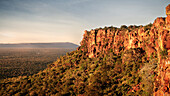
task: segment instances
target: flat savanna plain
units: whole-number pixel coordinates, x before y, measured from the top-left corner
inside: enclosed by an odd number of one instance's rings
[[[66,54],[66,53],[76,49],[69,49],[51,48],[0,48],[0,79],[2,79],[12,77],[27,75],[27,76],[30,75],[34,74],[46,68],[48,64],[52,63],[57,60],[57,58],[61,56]]]

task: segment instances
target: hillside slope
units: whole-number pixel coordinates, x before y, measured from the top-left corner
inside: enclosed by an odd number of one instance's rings
[[[149,24],[145,26],[128,26],[128,27],[124,25],[120,28],[110,27],[100,28],[94,29],[90,31],[85,31],[84,37],[79,48],[75,51],[68,53],[64,56],[60,58],[54,63],[49,65],[47,69],[31,76],[26,76],[15,78],[10,78],[2,80],[0,84],[0,95],[32,95],[30,96],[39,95],[49,95],[66,96],[70,95],[89,96],[101,96],[106,95],[114,96],[135,95],[148,96],[153,95],[158,96],[169,95],[170,93],[169,87],[170,73],[170,62],[170,24],[170,5],[168,5],[166,15],[167,13],[167,18],[157,18],[153,24]]]

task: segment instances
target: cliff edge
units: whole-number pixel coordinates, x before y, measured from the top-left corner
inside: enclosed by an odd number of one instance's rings
[[[86,55],[90,58],[94,58],[98,57],[102,54],[107,54],[108,50],[113,50],[114,53],[119,54],[123,52],[132,48],[142,48],[146,53],[147,59],[157,57],[158,61],[157,63],[158,67],[158,73],[156,77],[155,75],[154,91],[154,95],[157,96],[162,96],[168,94],[170,94],[170,47],[170,3],[166,8],[166,13],[167,17],[166,18],[162,17],[158,17],[154,22],[153,24],[149,24],[145,26],[130,26],[128,27],[124,25],[120,28],[112,27],[107,27],[103,28],[93,29],[89,31],[85,30],[84,33],[83,39],[81,42],[81,47],[77,50],[81,50],[86,53]]]

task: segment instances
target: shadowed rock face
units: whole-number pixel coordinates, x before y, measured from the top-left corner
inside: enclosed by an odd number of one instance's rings
[[[170,15],[170,3],[166,8],[166,15]]]
[[[161,56],[160,52],[164,50],[164,49],[168,50],[168,54],[170,55],[170,3],[166,8],[166,12],[167,16],[166,18],[160,17],[155,20],[153,24],[154,25],[143,26],[139,26],[141,27],[133,26],[127,28],[129,29],[123,28],[116,28],[112,27],[101,29],[96,29],[89,31],[85,30],[84,36],[82,41],[81,44],[82,48],[78,49],[86,53],[86,54],[89,58],[93,58],[97,57],[101,54],[106,53],[111,50],[117,54],[118,54],[123,51],[125,51],[131,48],[142,48],[146,52],[148,59],[156,54],[159,60],[158,61],[158,76],[154,78],[156,78],[155,82],[154,95],[157,96],[162,96],[165,94],[170,94],[170,90],[169,86],[170,80],[170,56],[165,59],[162,59]]]

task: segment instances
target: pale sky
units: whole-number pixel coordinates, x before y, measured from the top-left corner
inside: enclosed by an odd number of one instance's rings
[[[170,4],[170,0],[0,0],[0,43],[26,43],[49,42],[71,42],[77,44],[79,44],[83,36],[84,30],[88,30],[101,27],[110,26],[120,27],[122,25],[145,25],[153,22],[158,17],[165,17],[165,7]]]

